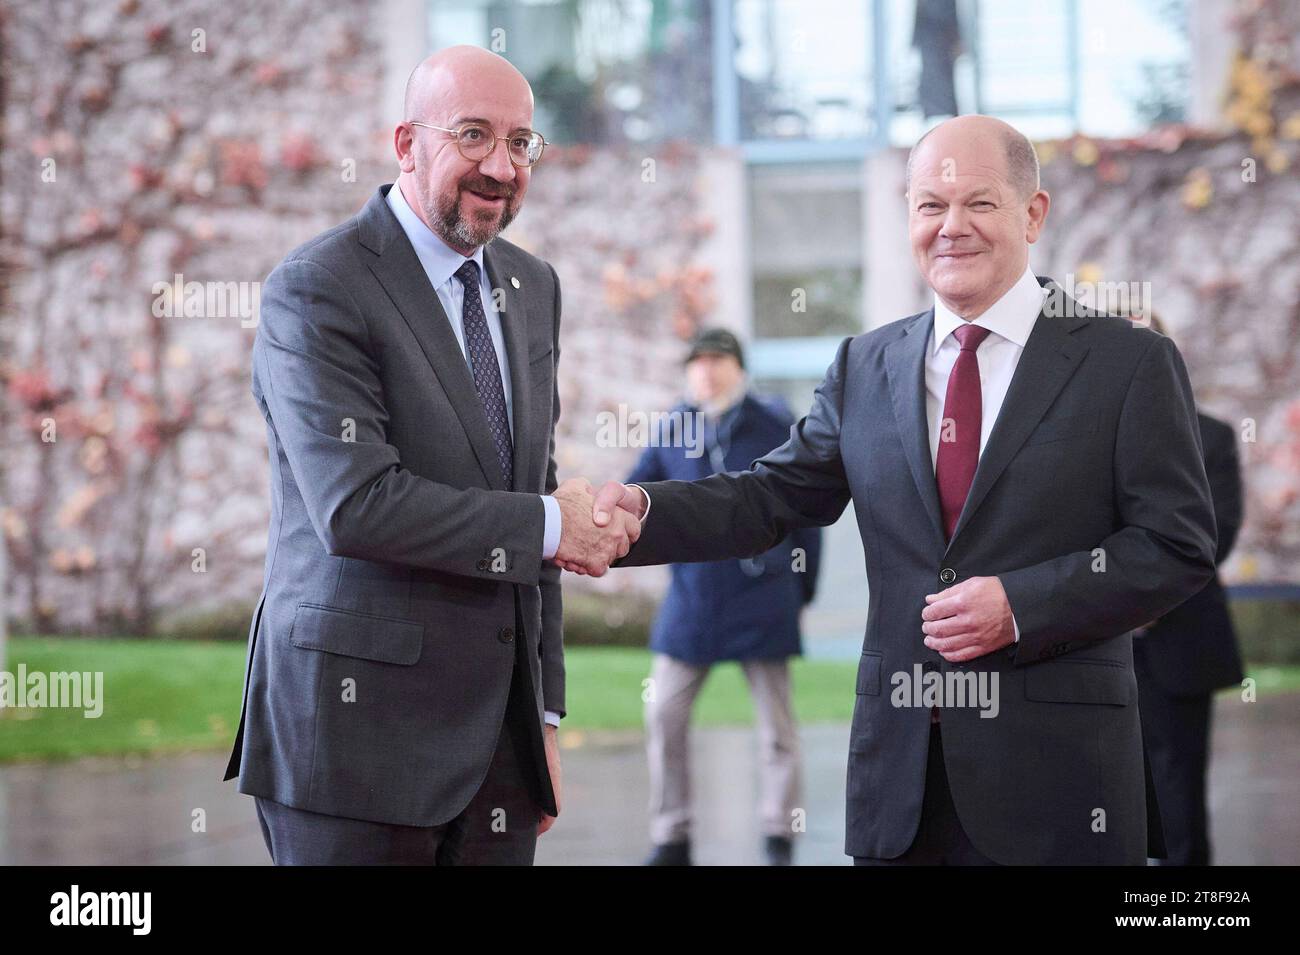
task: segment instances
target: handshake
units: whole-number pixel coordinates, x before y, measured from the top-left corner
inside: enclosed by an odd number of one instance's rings
[[[642,519],[649,507],[641,490],[613,481],[608,482],[597,491],[584,479],[568,479],[558,486],[552,496],[558,501],[561,511],[561,540],[552,561],[563,569],[583,575],[602,576],[613,562],[625,556],[640,536]]]

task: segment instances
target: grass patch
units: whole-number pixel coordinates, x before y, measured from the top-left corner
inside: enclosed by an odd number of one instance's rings
[[[12,673],[23,663],[29,672],[100,671],[104,673],[104,713],[98,719],[86,719],[80,710],[44,708],[0,709],[0,761],[71,758],[80,756],[224,749],[231,745],[238,720],[245,650],[243,643],[54,637],[11,639],[5,668]],[[628,730],[642,727],[642,681],[650,674],[650,652],[640,647],[571,647],[566,650],[568,715],[563,726],[571,730]],[[853,711],[856,661],[793,661],[795,712],[802,722],[848,722]],[[740,665],[729,663],[714,667],[696,703],[696,726],[745,725],[753,722],[753,707]],[[1261,694],[1300,691],[1300,665],[1248,666]]]
[[[566,649],[566,700],[569,711],[562,725],[569,729],[625,729],[643,726],[643,682],[650,673],[651,654],[645,649],[584,647]],[[803,722],[846,722],[851,718],[855,697],[856,661],[811,661],[799,659],[793,661],[792,680],[796,717]],[[696,702],[694,725],[746,725],[753,722],[754,712],[744,675],[738,663],[724,663],[713,667]]]
[[[87,719],[80,709],[33,708],[0,710],[0,760],[67,758],[98,754],[151,753],[217,748],[230,745],[238,722],[245,647],[234,643],[49,637],[11,639],[5,669],[16,674],[19,664],[25,664],[28,672],[103,672],[103,715]]]

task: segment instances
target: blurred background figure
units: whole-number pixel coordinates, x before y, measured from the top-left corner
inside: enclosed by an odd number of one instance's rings
[[[1244,675],[1223,585],[1217,575],[1200,592],[1139,632],[1133,648],[1143,734],[1157,795],[1167,848],[1166,865],[1208,865],[1210,861],[1206,784],[1214,690],[1240,683]],[[1218,536],[1216,564],[1222,564],[1233,548],[1243,517],[1243,495],[1234,428],[1198,411],[1204,462],[1212,493]],[[1162,334],[1168,334],[1157,316],[1151,315],[1150,327]]]
[[[795,532],[766,553],[751,559],[673,565],[671,584],[651,632],[652,666],[645,713],[650,778],[651,850],[648,865],[691,865],[689,727],[693,705],[714,663],[734,660],[740,662],[755,705],[760,751],[759,810],[766,860],[774,866],[792,863],[793,814],[800,794],[801,774],[798,734],[792,706],[788,658],[801,654],[800,611],[815,595],[821,532],[814,528]],[[714,473],[747,469],[752,461],[786,442],[793,418],[780,399],[763,399],[747,392],[742,349],[735,335],[723,329],[705,329],[693,341],[685,364],[690,400],[673,411],[699,415],[700,431],[681,430],[679,434],[703,434],[703,450],[696,441],[663,441],[646,449],[626,483],[674,479],[691,481]]]
[[[958,115],[955,70],[956,59],[964,52],[956,0],[917,0],[912,45],[920,54],[921,70],[916,103],[926,119]]]

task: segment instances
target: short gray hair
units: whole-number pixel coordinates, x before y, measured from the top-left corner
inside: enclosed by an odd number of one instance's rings
[[[1040,189],[1040,170],[1039,161],[1033,143],[1015,128],[1007,127],[998,131],[1004,148],[1009,181],[1020,197],[1027,198]],[[906,166],[906,189],[910,192],[914,156],[921,145],[936,126],[927,131],[910,150]]]

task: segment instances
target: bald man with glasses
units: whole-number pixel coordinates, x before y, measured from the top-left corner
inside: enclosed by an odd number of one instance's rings
[[[291,252],[266,281],[253,357],[253,393],[267,426],[272,508],[264,586],[252,623],[242,717],[226,777],[254,799],[268,848],[276,864],[532,864],[536,842],[559,814],[561,790],[556,728],[566,709],[558,559],[600,575],[637,540],[641,524],[629,514],[596,528],[591,487],[581,480],[558,484],[554,454],[561,289],[551,266],[498,237],[518,213],[546,139],[531,129],[533,98],[526,79],[503,58],[475,47],[452,47],[419,64],[407,85],[404,120],[393,129],[398,181],[381,187],[357,216]]]

